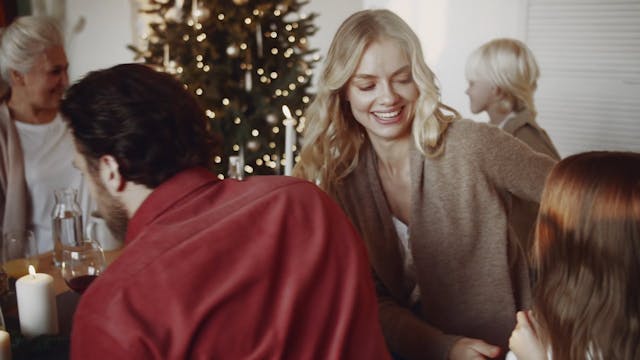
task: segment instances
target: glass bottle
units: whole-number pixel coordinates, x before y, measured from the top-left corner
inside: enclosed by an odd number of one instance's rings
[[[232,179],[243,180],[244,178],[244,172],[243,165],[239,156],[229,156],[228,174],[227,178]]]
[[[54,264],[59,267],[62,259],[62,251],[63,247],[78,246],[83,242],[83,231],[82,212],[77,200],[77,190],[72,188],[60,189],[55,191],[55,203],[52,215],[52,224],[54,248]]]

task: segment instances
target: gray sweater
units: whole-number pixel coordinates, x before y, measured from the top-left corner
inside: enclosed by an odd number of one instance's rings
[[[495,127],[466,120],[460,120],[451,124],[445,135],[443,154],[434,158],[422,156],[416,148],[411,151],[411,216],[409,226],[409,242],[416,270],[416,280],[421,292],[419,309],[409,309],[410,289],[404,286],[404,270],[399,251],[399,242],[392,222],[391,215],[376,169],[376,155],[368,143],[361,153],[358,167],[346,178],[333,195],[349,216],[365,241],[377,285],[380,317],[385,337],[391,351],[409,359],[446,359],[452,344],[462,336],[482,339],[506,350],[509,336],[515,324],[515,312],[529,305],[531,295],[526,260],[519,254],[509,253],[509,242],[518,238],[509,230],[505,199],[499,195],[503,191],[528,200],[539,201],[546,176],[555,162],[547,156],[533,152],[523,143]]]

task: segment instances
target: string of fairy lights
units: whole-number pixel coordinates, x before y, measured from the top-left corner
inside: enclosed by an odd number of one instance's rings
[[[136,49],[147,63],[157,64],[162,70],[178,77],[188,89],[200,99],[212,127],[220,130],[225,140],[234,140],[226,145],[224,154],[215,156],[214,163],[220,165],[217,176],[222,179],[228,174],[225,168],[231,162],[245,173],[282,173],[283,167],[288,167],[285,143],[293,144],[288,154],[296,154],[298,136],[305,128],[304,110],[311,100],[308,90],[313,72],[313,64],[320,59],[314,50],[308,50],[308,35],[316,31],[310,23],[313,17],[297,11],[302,4],[294,0],[274,2],[264,1],[251,1],[253,8],[249,8],[249,0],[233,0],[233,7],[227,2],[212,0],[151,0],[153,5],[142,11],[152,16],[148,31],[141,34],[144,46],[143,50]],[[280,109],[284,106],[293,110],[286,118]],[[293,131],[285,131],[287,122],[293,125]],[[291,162],[300,160],[297,155],[290,155]],[[293,136],[293,140],[284,138]]]

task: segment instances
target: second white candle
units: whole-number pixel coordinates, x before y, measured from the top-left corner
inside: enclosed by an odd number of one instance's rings
[[[292,172],[293,162],[294,162],[293,155],[293,148],[295,144],[296,140],[295,126],[296,121],[293,118],[289,108],[285,105],[282,106],[283,113],[286,118],[283,123],[285,126],[285,170],[284,175],[290,176]]]

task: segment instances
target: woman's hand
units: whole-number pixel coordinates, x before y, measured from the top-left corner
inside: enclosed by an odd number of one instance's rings
[[[515,328],[512,332],[509,342],[509,346],[512,352],[517,356],[518,360],[547,360],[546,350],[537,335],[536,330],[538,326],[531,311],[524,312],[520,311],[517,314],[517,323]]]
[[[470,338],[463,338],[455,342],[449,353],[449,360],[482,360],[497,357],[500,353],[500,348],[496,346],[487,343],[482,340]]]

